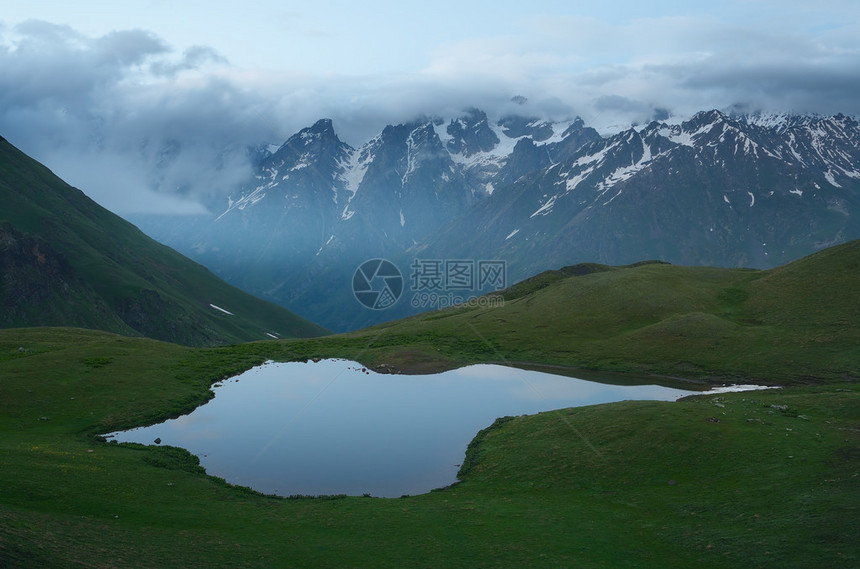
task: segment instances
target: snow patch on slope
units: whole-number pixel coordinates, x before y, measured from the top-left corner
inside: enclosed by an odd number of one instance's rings
[[[218,306],[210,303],[209,306],[214,309],[228,315],[234,315],[233,313]]]
[[[530,218],[533,218],[538,215],[546,215],[551,212],[556,200],[558,196],[553,196],[546,202],[537,210],[530,215]]]
[[[372,161],[373,156],[371,152],[367,151],[354,150],[348,156],[346,160],[342,161],[339,165],[344,172],[339,176],[344,183],[346,188],[350,193],[350,200],[356,193],[363,180],[369,166]]]

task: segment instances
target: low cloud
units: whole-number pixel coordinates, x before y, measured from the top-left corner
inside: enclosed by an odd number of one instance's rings
[[[28,22],[5,32],[15,37],[0,48],[0,134],[53,169],[59,175],[107,207],[119,213],[161,212],[202,213],[213,207],[251,173],[247,147],[268,141],[274,132],[266,119],[273,105],[212,72],[226,60],[210,48],[198,47],[177,56],[154,34],[138,30],[116,32],[97,38],[88,38],[67,27],[38,22]]]
[[[687,16],[630,20],[616,26],[591,18],[537,18],[524,24],[522,35],[476,38],[438,46],[421,68],[388,75],[317,75],[238,69],[211,47],[197,45],[179,54],[154,33],[143,30],[116,31],[100,37],[88,37],[66,26],[34,21],[0,29],[0,134],[117,213],[218,213],[228,194],[251,175],[249,147],[278,143],[322,117],[332,118],[340,138],[357,147],[389,124],[408,121],[420,116],[453,116],[474,105],[496,116],[517,112],[557,119],[579,116],[604,132],[653,119],[683,118],[710,108],[860,114],[860,31],[850,18],[836,26],[819,25],[807,34],[778,31],[778,20],[769,31],[720,20]],[[528,99],[523,105],[510,101],[515,94]]]

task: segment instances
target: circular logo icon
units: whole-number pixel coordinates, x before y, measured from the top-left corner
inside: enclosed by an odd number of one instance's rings
[[[397,267],[389,261],[384,259],[372,259],[361,264],[356,270],[353,277],[352,286],[355,298],[365,307],[376,310],[387,309],[396,303],[403,291],[403,276]]]

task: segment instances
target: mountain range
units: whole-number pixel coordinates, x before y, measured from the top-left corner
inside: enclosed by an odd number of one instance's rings
[[[293,135],[281,146],[260,156],[254,177],[230,196],[215,215],[190,219],[139,216],[130,218],[151,235],[204,264],[228,282],[339,332],[405,315],[493,290],[547,269],[584,262],[624,264],[647,258],[688,265],[771,268],[832,245],[860,237],[860,225],[855,221],[860,198],[860,125],[848,116],[732,115],[712,109],[678,123],[656,121],[604,136],[578,118],[556,123],[518,114],[492,118],[475,108],[453,119],[424,118],[386,128],[356,149],[338,138],[331,120],[323,119]],[[391,259],[403,275],[405,293],[390,310],[371,310],[357,303],[350,288],[355,270],[363,261],[376,258]],[[504,263],[504,282],[488,286],[435,287],[431,301],[415,303],[415,293],[428,291],[418,280],[428,268],[446,270],[445,260],[471,262],[476,282],[479,260]]]
[[[141,336],[190,345],[212,345],[295,336],[305,337],[322,335],[328,331],[278,306],[254,297],[222,281],[205,268],[143,234],[139,229],[97,204],[0,137],[0,324],[2,328],[33,326],[64,326],[100,329],[130,336]]]

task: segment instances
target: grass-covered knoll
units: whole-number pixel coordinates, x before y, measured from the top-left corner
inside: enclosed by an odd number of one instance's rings
[[[267,333],[282,337],[323,335],[327,331],[271,303],[265,302],[224,283],[207,269],[145,236],[137,228],[108,211],[0,138],[0,327],[47,326],[74,326],[100,329],[130,335],[139,335],[192,345],[214,345],[268,338]],[[233,314],[213,308],[213,304]]]
[[[595,567],[858,567],[860,442],[860,389],[856,384],[810,385],[779,390],[700,397],[676,403],[630,402],[566,410],[506,420],[482,433],[471,446],[460,485],[445,490],[401,499],[350,498],[287,500],[258,495],[201,474],[193,457],[177,449],[104,444],[90,435],[184,410],[206,399],[212,381],[261,361],[263,344],[198,350],[149,340],[74,329],[0,330],[0,567]],[[305,357],[322,349],[318,342],[288,342],[293,357]]]
[[[659,263],[644,263],[623,267],[585,265],[544,273],[498,293],[505,299],[502,307],[487,303],[432,312],[343,336],[341,341],[366,342],[363,362],[392,364],[407,369],[413,366],[450,366],[469,361],[529,362],[618,371],[723,380],[752,380],[773,383],[814,379],[860,378],[860,293],[860,241],[853,241],[769,271],[676,266]]]

